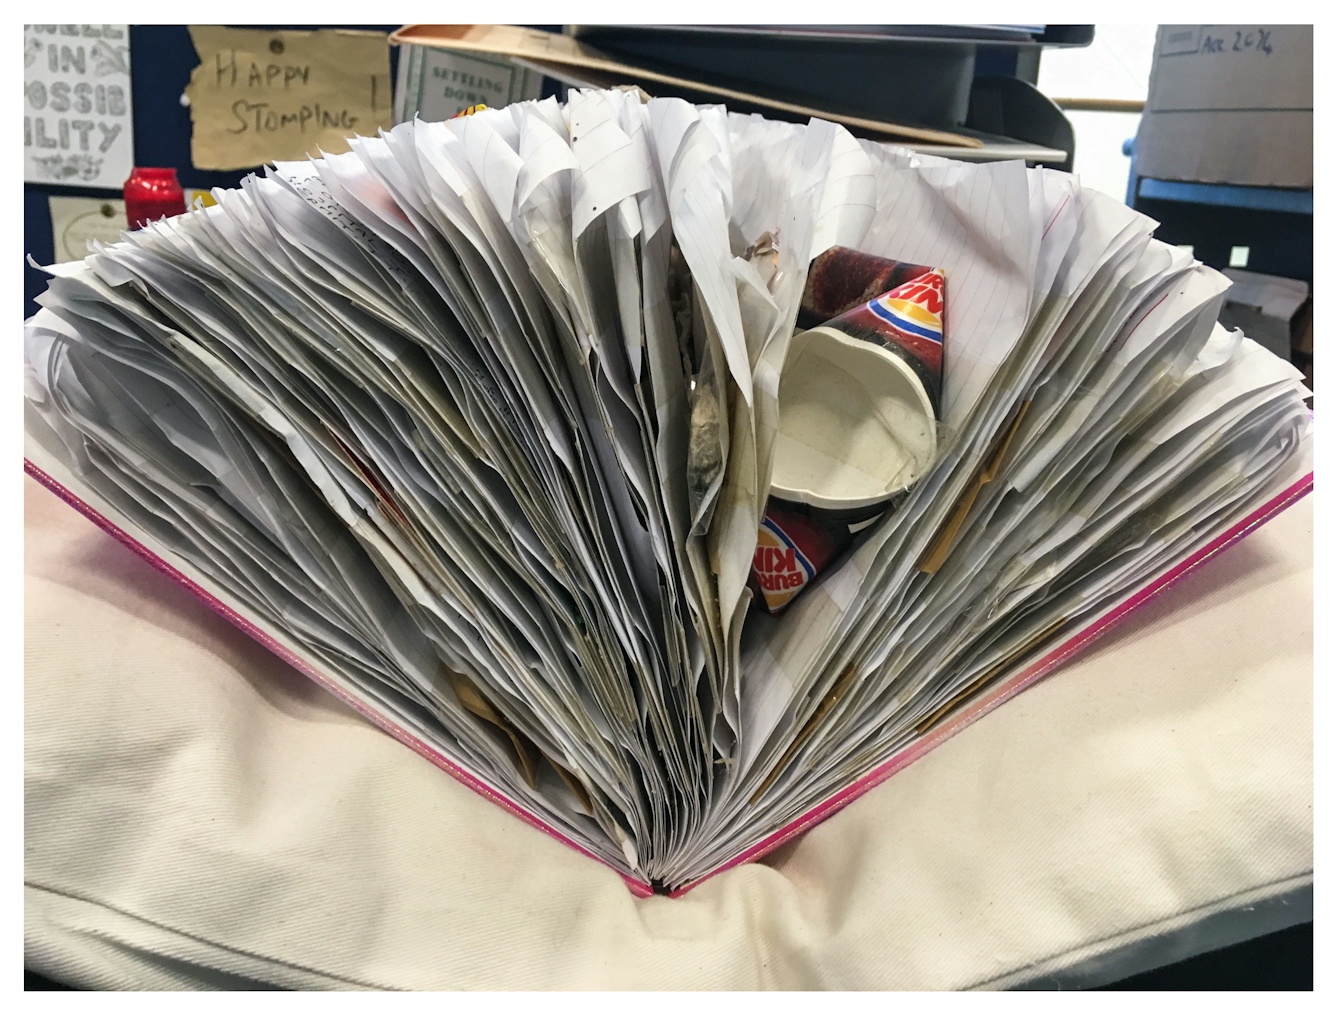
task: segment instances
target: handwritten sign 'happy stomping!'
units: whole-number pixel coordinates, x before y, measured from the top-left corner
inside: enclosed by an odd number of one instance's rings
[[[191,38],[201,62],[193,71],[186,91],[192,118],[192,162],[197,169],[242,170],[278,160],[298,160],[324,152],[336,154],[348,151],[347,137],[356,134],[375,136],[379,128],[393,126],[388,41],[383,33],[338,30],[300,31],[266,31],[190,25]]]
[[[52,183],[121,190],[133,167],[133,148],[128,25],[24,25],[24,182]]]

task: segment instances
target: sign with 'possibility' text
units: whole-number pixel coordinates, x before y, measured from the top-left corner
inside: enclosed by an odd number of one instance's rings
[[[24,181],[121,190],[133,167],[133,140],[131,102],[129,33],[126,25],[24,25]]]
[[[193,71],[186,93],[192,117],[192,162],[197,169],[240,170],[279,160],[299,160],[322,151],[333,154],[349,151],[346,139],[353,134],[372,136],[394,124],[387,35],[374,32],[337,30],[301,31],[269,31],[190,25],[190,34],[201,63]]]

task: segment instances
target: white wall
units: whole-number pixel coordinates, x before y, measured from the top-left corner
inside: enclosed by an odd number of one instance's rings
[[[1037,88],[1051,97],[1119,99],[1146,99],[1157,25],[1097,24],[1092,45],[1075,49],[1046,49],[1041,55]],[[1140,114],[1132,113],[1065,111],[1075,129],[1075,171],[1086,185],[1124,201],[1129,173],[1129,159],[1122,154],[1123,141],[1136,135]]]

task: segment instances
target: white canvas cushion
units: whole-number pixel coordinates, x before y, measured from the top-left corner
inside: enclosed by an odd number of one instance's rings
[[[679,900],[633,898],[619,878],[482,799],[360,718],[207,609],[31,480],[25,478],[25,965],[49,976],[86,987],[651,988],[999,988],[1091,969],[1224,915],[1263,912],[1304,892],[1312,881],[1312,506],[1307,498],[1187,577],[1062,668],[777,853],[714,878]]]

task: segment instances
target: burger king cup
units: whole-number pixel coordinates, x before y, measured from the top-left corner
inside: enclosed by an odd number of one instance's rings
[[[808,314],[821,299],[822,269],[840,263],[845,291],[865,295],[851,271],[863,271],[867,276],[911,275],[911,280],[845,310],[823,323],[793,336],[779,387],[779,422],[770,495],[760,527],[750,582],[764,610],[778,614],[866,529],[878,521],[932,467],[938,453],[938,412],[942,392],[944,273],[938,269],[921,268],[838,248],[814,262],[805,301]]]

